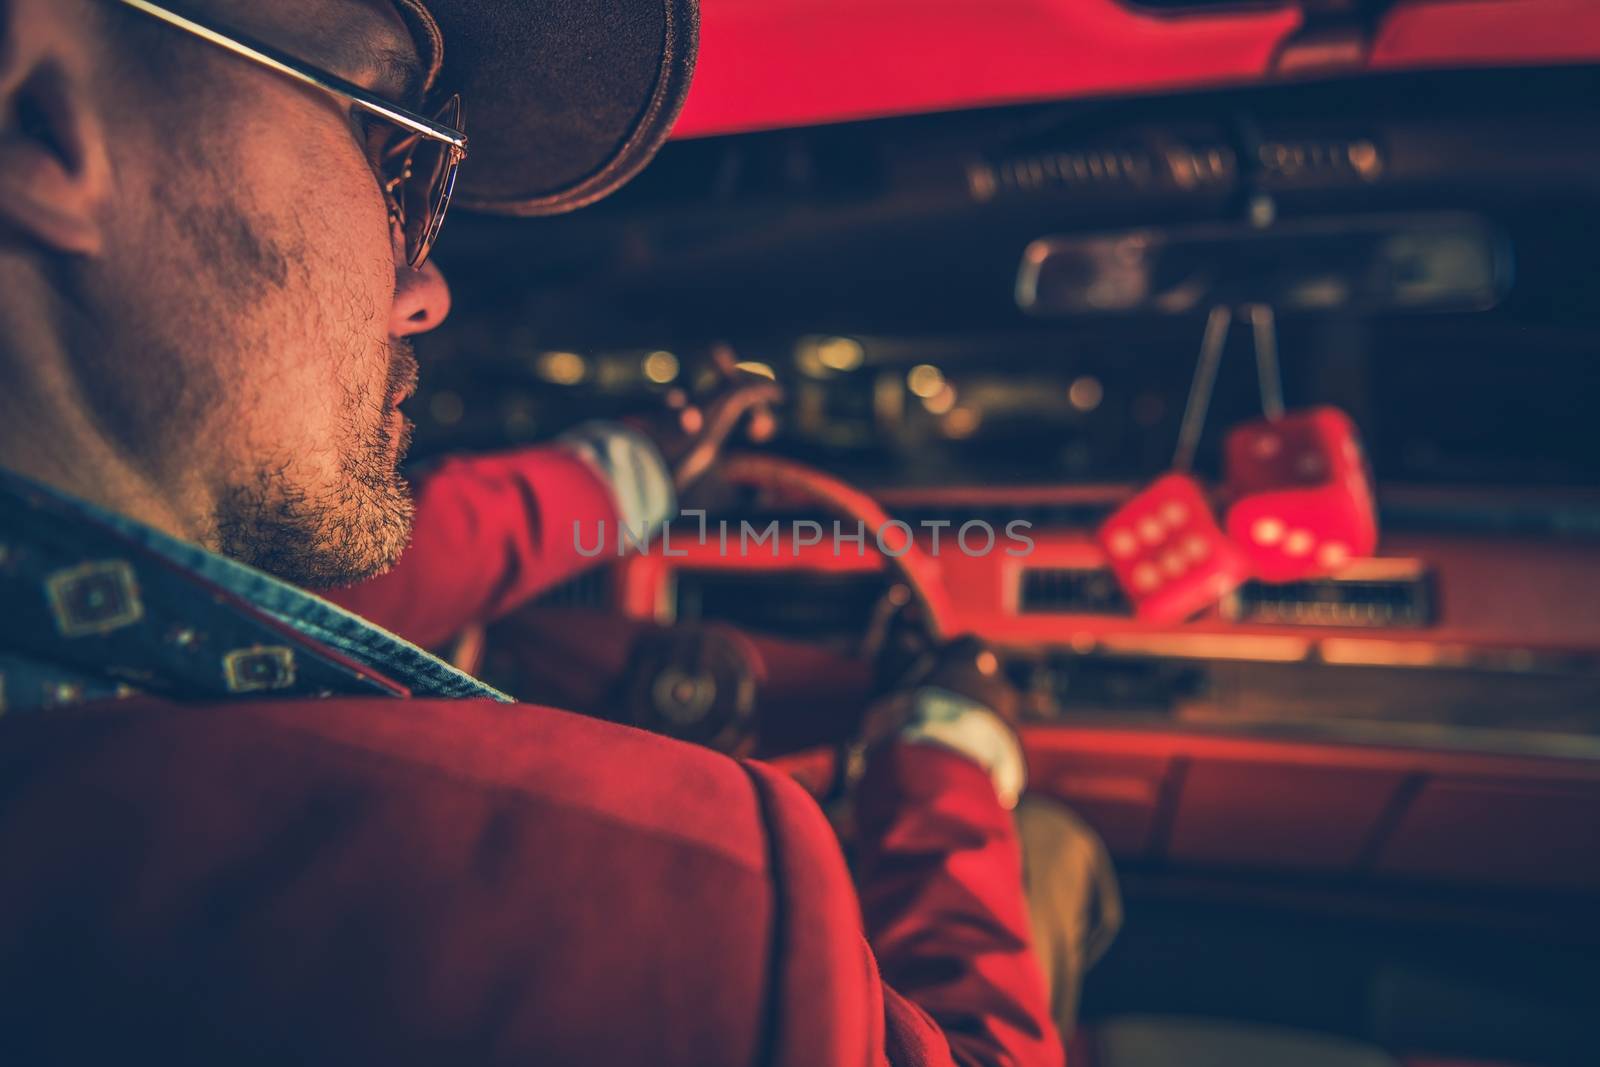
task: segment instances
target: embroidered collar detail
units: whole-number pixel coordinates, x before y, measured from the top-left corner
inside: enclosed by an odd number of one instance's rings
[[[188,701],[252,696],[309,697],[340,695],[509,698],[412,644],[320,598],[256,570],[0,470],[0,712],[45,708],[142,693]]]

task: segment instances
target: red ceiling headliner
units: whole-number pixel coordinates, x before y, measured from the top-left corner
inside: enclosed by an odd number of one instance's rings
[[[1255,80],[1263,74],[1278,43],[1300,23],[1295,8],[1180,17],[1141,15],[1113,0],[703,0],[702,46],[698,74],[676,134],[685,137],[1093,94],[1110,94]],[[1600,60],[1600,3],[1595,0],[1442,0],[1404,5],[1390,15],[1374,47],[1372,66],[1385,69],[1440,65],[1578,62]]]

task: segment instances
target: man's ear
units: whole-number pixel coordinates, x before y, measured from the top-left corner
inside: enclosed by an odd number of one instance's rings
[[[104,243],[100,210],[109,195],[111,180],[103,123],[90,86],[86,21],[65,10],[76,6],[52,0],[0,0],[0,231],[11,231],[60,253],[96,255]]]

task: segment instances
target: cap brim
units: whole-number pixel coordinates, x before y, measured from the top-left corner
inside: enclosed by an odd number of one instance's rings
[[[470,150],[460,172],[454,202],[470,209],[510,215],[548,215],[574,210],[610,194],[638,173],[664,143],[688,93],[698,42],[698,0],[423,0],[443,34],[443,64],[436,86],[462,94]]]

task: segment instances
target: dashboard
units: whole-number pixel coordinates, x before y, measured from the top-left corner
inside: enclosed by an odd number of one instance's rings
[[[1028,553],[941,551],[932,574],[952,627],[994,642],[1027,698],[1025,738],[1034,785],[1074,805],[1132,869],[1339,877],[1353,885],[1441,883],[1566,895],[1600,892],[1600,449],[1593,445],[1600,347],[1600,69],[1442,71],[917,116],[682,141],[615,199],[571,218],[462,224],[440,260],[456,287],[456,314],[417,346],[425,384],[414,400],[417,457],[539,442],[584,419],[618,417],[695,384],[696,365],[717,346],[784,383],[789,399],[775,453],[847,480],[912,529],[1025,525]],[[1421,216],[1434,211],[1474,218],[1506,236],[1514,273],[1491,308],[1423,314],[1281,314],[1283,389],[1290,407],[1332,403],[1359,426],[1378,490],[1380,547],[1324,579],[1250,584],[1186,622],[1156,626],[1134,617],[1092,535],[1101,520],[1171,464],[1205,316],[1199,311],[1042,319],[1019,310],[1014,292],[1023,251],[1042,236],[1153,227]],[[590,572],[491,628],[483,645],[485,676],[524,699],[601,713],[651,690],[639,667],[693,636],[747,661],[751,752],[780,760],[823,797],[841,780],[840,750],[878,684],[869,655],[903,591],[877,546],[775,543],[733,553],[674,529],[672,550],[637,553]],[[1216,482],[1226,428],[1262,412],[1242,337],[1225,350],[1195,467],[1202,481]],[[715,487],[685,504],[734,525],[829,524],[836,517],[784,492]]]
[[[1086,527],[1062,522],[1109,511],[1129,489],[886,491],[888,513],[914,520],[1032,517],[1035,551],[1024,557],[943,553],[936,562],[954,630],[976,632],[995,644],[1026,698],[1024,738],[1033,786],[1072,804],[1132,869],[1335,876],[1370,885],[1440,883],[1568,895],[1600,888],[1600,663],[1600,547],[1592,537],[1530,532],[1486,532],[1477,504],[1452,500],[1478,527],[1392,532],[1375,558],[1357,560],[1331,579],[1285,585],[1249,584],[1216,608],[1180,625],[1156,629],[1133,618]],[[850,734],[877,684],[862,655],[900,579],[877,550],[781,544],[725,555],[714,534],[701,546],[691,535],[584,575],[496,628],[488,676],[528,700],[601,711],[618,688],[572,689],[572,664],[582,661],[603,678],[629,678],[640,636],[724,627],[740,635],[754,669],[758,754],[777,760],[823,798],[836,788],[843,765],[837,742]],[[732,529],[801,521],[797,512],[770,509],[725,519]],[[1436,517],[1445,501],[1389,494],[1386,509],[1397,518],[1424,502]]]
[[[1382,556],[1354,561],[1333,577],[1289,584],[1248,583],[1213,609],[1177,626],[1153,627],[1134,618],[1087,526],[1045,525],[1053,509],[1107,514],[1128,489],[1087,490],[883,492],[890,513],[912,522],[1029,522],[1033,548],[1028,554],[940,552],[935,566],[951,607],[953,631],[978,633],[1007,650],[1014,671],[1037,698],[1032,706],[1040,719],[1158,713],[1184,721],[1338,722],[1459,728],[1463,738],[1495,731],[1496,741],[1541,749],[1541,735],[1600,752],[1600,547],[1588,538],[1412,530],[1387,534]],[[864,645],[878,606],[897,581],[876,546],[765,544],[738,553],[682,535],[667,550],[644,553],[550,594],[546,604],[591,607],[654,622],[723,622],[764,637],[815,645],[848,657]],[[774,521],[770,513],[730,521],[757,530]]]

